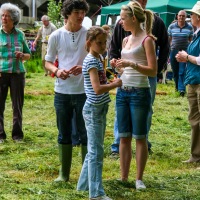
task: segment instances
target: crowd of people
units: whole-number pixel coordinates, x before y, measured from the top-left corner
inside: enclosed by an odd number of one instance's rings
[[[56,77],[54,91],[54,103],[58,133],[57,140],[58,144],[60,164],[59,175],[55,180],[57,182],[70,180],[70,173],[74,140],[72,135],[78,135],[77,144],[81,146],[82,168],[77,185],[77,191],[89,191],[89,199],[110,200],[104,191],[102,177],[104,150],[104,141],[106,126],[106,115],[108,111],[110,102],[109,91],[117,88],[115,108],[116,112],[114,126],[114,141],[111,147],[111,155],[120,156],[120,166],[121,176],[119,181],[124,182],[128,181],[130,167],[132,156],[132,137],[136,142],[136,176],[135,186],[137,190],[147,189],[142,179],[149,153],[152,153],[152,146],[148,139],[153,112],[153,105],[155,97],[158,77],[165,68],[169,57],[174,75],[175,89],[182,96],[187,95],[189,103],[189,121],[192,130],[191,143],[191,157],[185,163],[200,162],[200,69],[200,31],[200,0],[196,3],[191,10],[180,10],[175,21],[166,29],[162,19],[146,8],[147,0],[130,0],[128,4],[121,6],[120,19],[116,24],[111,37],[109,25],[104,25],[103,27],[93,26],[87,30],[82,24],[85,16],[89,10],[89,4],[84,0],[64,0],[62,7],[62,13],[65,23],[59,30],[51,23],[45,14],[42,18],[43,26],[39,29],[38,34],[33,44],[35,46],[38,40],[42,35],[42,57],[45,74],[53,73]],[[4,129],[4,114],[6,99],[10,88],[13,112],[13,120],[12,139],[16,142],[23,142],[24,135],[22,128],[22,113],[24,100],[25,72],[23,62],[29,59],[31,54],[23,32],[15,27],[20,22],[21,11],[16,5],[9,3],[3,3],[0,9],[0,13],[2,24],[0,32],[0,143],[4,142],[7,136]],[[106,57],[109,61],[109,65],[116,76],[108,83],[104,61]],[[186,22],[186,12],[190,12],[192,25]],[[58,65],[54,66],[57,59]],[[193,27],[197,27],[195,33]]]

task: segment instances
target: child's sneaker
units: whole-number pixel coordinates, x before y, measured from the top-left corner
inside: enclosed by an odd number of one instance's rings
[[[136,188],[137,190],[141,190],[146,189],[146,187],[142,181],[140,180],[136,180]]]

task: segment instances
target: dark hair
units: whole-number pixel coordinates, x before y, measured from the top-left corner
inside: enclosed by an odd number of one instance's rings
[[[61,12],[61,13],[65,19],[68,19],[68,15],[70,15],[73,9],[82,10],[83,10],[87,13],[89,10],[89,6],[87,2],[85,1],[87,0],[66,0],[63,2],[63,6]]]
[[[89,42],[90,40],[90,42],[95,40],[96,39],[98,35],[102,34],[106,36],[107,38],[107,32],[101,27],[97,26],[93,26],[89,28],[87,32],[86,39],[86,46],[85,46],[87,51],[89,51],[88,41]]]

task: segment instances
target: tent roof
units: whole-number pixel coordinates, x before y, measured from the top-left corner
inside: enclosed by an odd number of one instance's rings
[[[197,1],[195,0],[153,0],[148,0],[148,2],[146,8],[151,10],[154,12],[158,13],[165,23],[166,27],[167,26],[173,21],[175,16],[180,10],[185,9],[190,9],[194,6]],[[123,2],[104,7],[101,10],[101,14],[105,21],[105,16],[110,15],[118,15],[120,14],[121,6],[129,3],[129,1],[125,1]]]

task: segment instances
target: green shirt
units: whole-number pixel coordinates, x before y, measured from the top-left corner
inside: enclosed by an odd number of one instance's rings
[[[0,31],[0,72],[5,73],[24,73],[25,71],[24,65],[23,64],[22,59],[17,59],[15,55],[15,51],[21,51],[21,52],[30,54],[31,53],[28,46],[27,42],[25,38],[25,34],[23,32],[16,28],[13,28],[13,31],[9,34],[5,33],[1,26]]]

